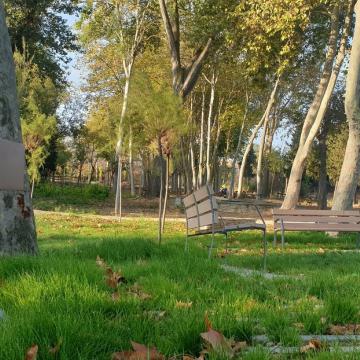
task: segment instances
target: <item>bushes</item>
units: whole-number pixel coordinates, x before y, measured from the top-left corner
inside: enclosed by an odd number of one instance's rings
[[[104,200],[108,198],[110,191],[109,187],[101,185],[95,184],[84,184],[82,185],[70,184],[42,183],[35,186],[34,198],[43,198],[56,199],[60,197],[63,199],[72,200],[76,202],[81,202],[95,200]]]

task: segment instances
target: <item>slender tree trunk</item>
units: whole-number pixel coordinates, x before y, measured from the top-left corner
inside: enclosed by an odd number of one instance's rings
[[[210,169],[210,183],[213,183],[214,181],[214,173],[218,166],[218,150],[220,137],[221,131],[221,126],[217,120],[217,130],[214,145],[212,157],[212,165]]]
[[[240,198],[241,196],[242,189],[245,170],[248,156],[253,145],[254,140],[259,130],[263,124],[265,117],[264,115],[256,126],[253,131],[249,139],[249,141],[245,149],[242,160],[239,172],[238,186],[237,193],[237,198]]]
[[[356,21],[352,45],[352,49],[350,59],[346,85],[345,105],[345,109],[349,126],[349,135],[344,158],[338,183],[334,196],[332,210],[344,210],[351,209],[353,201],[356,191],[360,173],[360,1],[358,0],[355,6]]]
[[[32,200],[33,198],[35,184],[35,179],[32,179],[31,190],[31,196],[30,194],[31,198]]]
[[[0,255],[22,253],[35,254],[37,250],[36,234],[34,217],[30,195],[30,189],[28,176],[24,168],[24,191],[4,190],[0,190]],[[15,70],[9,36],[5,18],[5,14],[2,1],[0,1],[0,80],[1,84],[0,89],[0,138],[18,143],[22,143],[22,139],[16,85]]]
[[[134,181],[133,164],[133,151],[132,147],[133,143],[133,137],[132,128],[130,125],[129,144],[129,173],[130,183],[131,195],[134,196],[135,196],[135,185]]]
[[[123,134],[123,125],[127,109],[129,92],[131,71],[132,71],[132,64],[128,66],[128,67],[124,65],[124,69],[126,76],[124,91],[122,108],[118,130],[118,138],[117,147],[116,151],[118,160],[118,173],[116,190],[115,207],[115,213],[119,218],[120,221],[122,217],[122,188],[121,184],[122,162],[122,156]]]
[[[240,130],[236,149],[233,156],[233,160],[231,170],[230,187],[228,195],[228,199],[232,199],[234,197],[235,177],[236,164],[237,164],[240,152],[241,147],[242,137],[248,112],[248,108],[249,98],[247,91],[246,92],[246,105],[244,115],[242,120],[242,124]]]
[[[198,188],[202,186],[203,182],[203,159],[204,133],[204,129],[205,109],[205,89],[203,89],[202,94],[201,116],[200,137],[199,156],[198,177]]]
[[[318,196],[318,205],[319,209],[326,209],[327,207],[327,193],[328,195],[327,186],[327,170],[326,166],[327,161],[326,156],[326,141],[322,141],[319,143],[320,149],[320,162],[319,175]]]
[[[264,118],[263,132],[260,143],[258,156],[256,180],[257,180],[257,199],[261,198],[263,194],[262,183],[262,168],[263,162],[264,148],[266,136],[267,130],[268,132],[268,127],[270,116],[271,111],[275,102],[276,96],[278,90],[278,86],[280,81],[280,77],[278,76],[268,102],[267,107],[265,111]]]
[[[163,201],[163,187],[164,189],[163,182],[164,182],[163,175],[163,157],[162,153],[161,136],[159,136],[158,141],[159,162],[160,166],[160,184],[159,205],[159,211],[158,215],[159,219],[158,234],[158,242],[160,246],[162,242],[162,228],[163,230],[162,221]]]
[[[165,223],[167,207],[168,198],[169,184],[169,180],[170,162],[169,155],[167,155],[166,158],[166,167],[165,186],[165,192],[163,208],[162,215],[162,234],[164,231]]]
[[[316,107],[316,115],[312,117],[311,123],[305,120],[298,150],[295,157],[289,179],[286,195],[281,208],[286,209],[295,208],[299,198],[301,186],[302,176],[306,166],[306,161],[311,149],[314,139],[318,132],[326,112],[345,56],[346,46],[351,26],[351,22],[353,10],[354,1],[350,0],[348,7],[342,36],[339,49],[334,66],[331,73],[326,72],[327,84],[324,91],[322,84],[320,83],[319,88],[323,89],[321,98]],[[334,58],[337,43],[333,41],[332,37],[338,35],[338,24],[334,27],[334,23],[338,22],[338,10],[337,14],[333,14],[333,21],[332,30],[329,42],[328,58]]]
[[[211,91],[209,105],[209,109],[207,127],[207,140],[206,161],[206,177],[207,183],[210,183],[211,179],[211,169],[210,160],[211,138],[211,133],[212,123],[213,111],[215,96],[215,88],[216,82],[215,73],[213,70],[212,78],[210,82],[211,87]]]

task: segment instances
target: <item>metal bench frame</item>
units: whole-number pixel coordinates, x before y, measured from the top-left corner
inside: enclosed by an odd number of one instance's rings
[[[266,234],[266,224],[257,206],[253,204],[262,222],[261,224],[252,223],[246,224],[238,224],[226,225],[221,217],[218,213],[218,204],[212,188],[210,185],[205,185],[182,200],[185,206],[186,224],[186,237],[185,250],[188,251],[189,245],[189,237],[192,237],[204,235],[211,235],[212,237],[208,256],[211,257],[212,250],[214,246],[215,238],[215,234],[223,234],[225,237],[227,250],[228,238],[228,233],[234,231],[255,230],[259,230],[263,232],[263,259],[264,270],[266,267],[267,247]]]
[[[289,210],[277,209],[273,209],[274,233],[274,247],[277,242],[277,232],[281,230],[281,242],[282,248],[284,248],[285,238],[285,231],[312,231],[335,232],[357,232],[357,249],[360,245],[360,211],[351,210],[347,211],[319,210],[311,210],[293,209]]]

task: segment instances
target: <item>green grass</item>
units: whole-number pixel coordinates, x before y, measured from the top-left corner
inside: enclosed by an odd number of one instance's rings
[[[46,182],[37,184],[34,191],[33,202],[36,209],[48,211],[63,211],[75,213],[92,213],[94,214],[101,213],[102,209],[106,208],[107,209],[113,207],[114,200],[109,188],[106,186],[95,184],[55,184]]]
[[[191,239],[189,254],[184,253],[184,229],[182,223],[168,223],[163,246],[159,247],[155,241],[157,226],[155,222],[137,219],[118,222],[86,216],[62,215],[42,215],[37,218],[40,253],[37,257],[2,258],[0,264],[0,308],[6,312],[6,320],[0,320],[0,359],[23,359],[26,349],[33,344],[39,344],[39,359],[54,359],[47,349],[63,339],[58,359],[110,359],[113,352],[130,349],[130,340],[155,346],[165,355],[198,354],[202,347],[199,334],[204,331],[204,316],[206,312],[215,329],[229,337],[250,342],[253,335],[266,334],[275,342],[290,346],[298,346],[300,334],[326,333],[331,324],[360,323],[360,254],[356,252],[344,252],[339,250],[354,249],[355,239],[348,234],[335,239],[314,233],[290,233],[286,235],[287,247],[284,252],[271,248],[268,259],[268,271],[294,276],[286,279],[267,280],[260,276],[244,278],[220,269],[225,260],[230,265],[260,270],[261,266],[261,235],[253,232],[232,235],[231,247],[243,250],[224,259],[216,257],[209,261],[207,255],[208,238]],[[111,290],[105,285],[104,272],[95,263],[98,254],[115,270],[120,270],[128,282],[119,286],[120,298],[116,301],[111,299]],[[360,355],[348,355],[322,352],[314,355],[308,354],[297,358],[328,359],[359,359]],[[254,352],[242,355],[244,359],[273,359],[264,348],[258,347]],[[135,284],[152,297],[144,300],[131,294],[129,290]],[[193,302],[190,308],[177,307],[177,301]]]

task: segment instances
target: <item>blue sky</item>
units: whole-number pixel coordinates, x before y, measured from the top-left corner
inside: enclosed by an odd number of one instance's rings
[[[79,69],[78,63],[79,55],[78,53],[71,53],[69,54],[72,59],[72,61],[67,65],[68,79],[71,84],[76,87],[80,86],[82,77],[86,75],[82,69]],[[77,19],[75,16],[64,15],[64,17],[67,21],[70,27],[74,28],[73,27]]]

